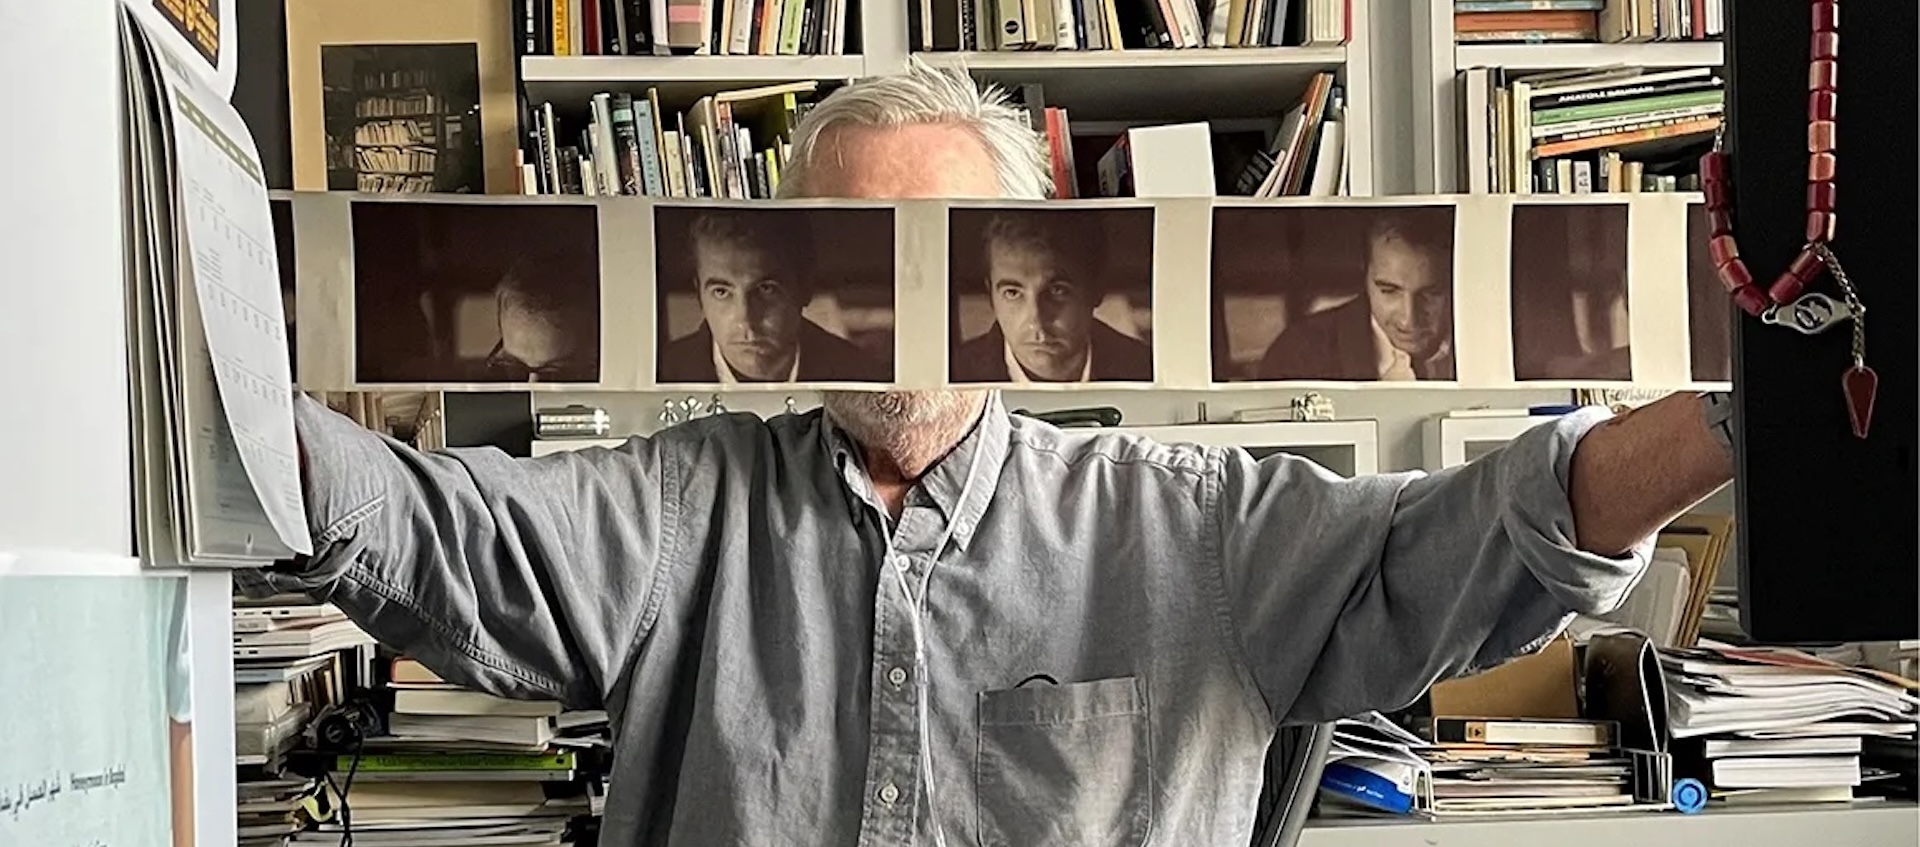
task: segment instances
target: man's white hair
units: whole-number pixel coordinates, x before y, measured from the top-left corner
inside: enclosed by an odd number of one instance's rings
[[[782,197],[804,196],[806,176],[812,157],[820,154],[818,144],[824,133],[837,126],[890,127],[947,123],[970,132],[983,144],[992,158],[1003,196],[1016,199],[1044,199],[1051,195],[1050,157],[1040,135],[1033,130],[1026,110],[1011,103],[1005,90],[995,85],[978,86],[963,68],[941,69],[911,57],[906,74],[859,79],[832,93],[807,113],[796,128],[789,160],[784,165],[778,193]]]

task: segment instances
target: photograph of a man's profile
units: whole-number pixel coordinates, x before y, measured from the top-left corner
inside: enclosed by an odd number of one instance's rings
[[[953,208],[949,213],[949,380],[953,383],[996,383],[1151,382],[1154,378],[1151,293],[1154,214],[1151,208]]]
[[[353,204],[356,376],[359,383],[594,383],[600,379],[600,290],[596,211],[591,206],[549,204],[517,206],[452,203],[394,203],[364,201]]]
[[[1731,356],[1734,308],[1721,281],[1707,245],[1711,234],[1704,205],[1695,204],[1688,207],[1686,262],[1690,348],[1690,377],[1697,382],[1727,382],[1732,380]]]
[[[1515,379],[1523,381],[1589,380],[1624,381],[1632,379],[1627,284],[1628,207],[1622,204],[1533,204],[1513,207],[1511,231],[1511,321]]]
[[[890,209],[663,207],[655,209],[656,287],[659,326],[655,381],[659,383],[737,384],[756,383],[885,383],[893,381],[893,223]]]
[[[1340,381],[1452,381],[1456,379],[1454,336],[1454,209],[1450,206],[1400,207],[1221,207],[1214,210],[1212,251],[1213,375],[1215,382],[1309,380]]]

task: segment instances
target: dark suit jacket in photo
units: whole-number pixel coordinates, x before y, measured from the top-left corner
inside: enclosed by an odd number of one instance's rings
[[[798,382],[891,382],[893,378],[892,362],[876,358],[849,341],[822,328],[810,321],[803,321],[799,339],[800,354]],[[711,327],[703,321],[695,332],[669,342],[661,351],[656,367],[658,382],[716,383],[720,381],[715,368]]]
[[[1367,298],[1359,297],[1343,305],[1308,315],[1285,329],[1267,350],[1252,376],[1256,380],[1300,379],[1371,381],[1380,379],[1378,352]],[[1419,371],[1416,362],[1416,372],[1421,379],[1454,379],[1453,372],[1433,373]]]
[[[1096,318],[1091,326],[1090,341],[1092,360],[1091,381],[1118,381],[1149,382],[1154,379],[1152,349],[1150,345],[1116,330]],[[996,321],[986,333],[962,342],[949,365],[950,381],[974,383],[1004,383],[1009,381],[1003,332]]]

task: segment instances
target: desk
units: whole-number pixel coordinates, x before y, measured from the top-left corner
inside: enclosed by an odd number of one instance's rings
[[[1301,835],[1299,847],[1526,847],[1533,844],[1560,847],[1794,847],[1913,847],[1920,842],[1920,807],[1911,802],[1875,802],[1846,805],[1775,806],[1746,809],[1719,809],[1695,816],[1670,812],[1573,815],[1552,818],[1431,822],[1400,822],[1388,820],[1317,820],[1310,822]]]

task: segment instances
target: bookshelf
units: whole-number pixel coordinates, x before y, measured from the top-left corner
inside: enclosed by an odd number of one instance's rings
[[[1458,44],[1451,0],[1411,0],[1411,59],[1407,71],[1412,78],[1411,115],[1412,192],[1417,193],[1448,193],[1466,190],[1457,183],[1461,105],[1457,72],[1476,67],[1500,67],[1523,72],[1571,70],[1612,66],[1635,66],[1649,68],[1718,67],[1724,65],[1724,42],[1717,40],[1653,41],[1634,43]]]
[[[582,102],[603,91],[637,89],[650,85],[661,88],[663,96],[692,96],[716,90],[804,80],[831,81],[853,79],[867,74],[867,60],[862,55],[828,55],[820,56],[594,56],[575,57],[527,56],[520,58],[523,85],[531,101]]]
[[[1398,13],[1378,22],[1372,14],[1373,0],[1351,0],[1350,37],[1344,45],[1304,47],[920,52],[911,49],[909,10],[906,3],[862,3],[849,18],[848,44],[860,48],[857,54],[813,56],[524,56],[519,59],[523,87],[532,102],[581,103],[597,92],[658,88],[663,99],[682,100],[721,90],[797,80],[837,81],[900,71],[912,54],[935,66],[964,66],[976,79],[1009,85],[1039,82],[1046,90],[1049,103],[1071,109],[1076,136],[1113,134],[1124,127],[1199,120],[1262,120],[1269,126],[1297,101],[1314,73],[1333,72],[1346,97],[1346,142],[1350,193],[1362,196],[1412,191],[1411,181],[1382,176],[1410,172],[1403,148],[1374,143],[1379,135],[1405,136],[1407,112],[1399,56],[1376,56],[1372,48],[1375,32],[1406,28]]]

